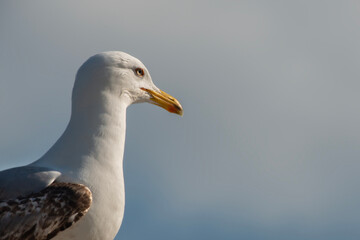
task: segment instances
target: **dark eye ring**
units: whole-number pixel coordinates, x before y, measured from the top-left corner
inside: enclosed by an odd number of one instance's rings
[[[145,73],[143,69],[141,68],[136,68],[135,71],[136,75],[140,76],[138,77],[143,77]]]

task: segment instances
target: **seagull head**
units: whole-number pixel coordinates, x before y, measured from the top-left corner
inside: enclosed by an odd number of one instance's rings
[[[125,98],[129,105],[133,103],[147,102],[161,107],[172,113],[183,115],[183,110],[181,104],[173,97],[155,86],[149,72],[142,62],[136,58],[126,53],[118,51],[111,51],[97,54],[89,58],[80,68],[77,73],[73,91],[73,104],[82,107],[92,107],[91,104],[99,104],[100,99],[104,99],[104,95],[110,95],[114,98]]]

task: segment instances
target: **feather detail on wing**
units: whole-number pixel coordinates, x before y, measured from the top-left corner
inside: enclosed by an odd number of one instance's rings
[[[0,240],[26,240],[35,239],[40,240],[53,238],[58,233],[70,227],[87,213],[91,205],[92,199],[91,191],[85,186],[81,184],[55,182],[38,193],[33,193],[27,196],[9,200],[0,200]]]

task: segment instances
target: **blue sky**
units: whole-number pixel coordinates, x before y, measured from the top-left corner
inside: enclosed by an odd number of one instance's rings
[[[147,66],[156,85],[176,97],[184,106],[184,116],[180,118],[152,105],[140,104],[129,107],[125,159],[126,209],[123,224],[116,239],[335,239],[359,239],[360,205],[359,177],[360,161],[360,70],[360,1],[260,1],[33,1],[29,2],[5,1],[0,2],[0,149],[1,169],[30,163],[42,155],[59,137],[69,120],[71,91],[77,69],[87,58],[96,53],[109,50],[121,50],[136,56]]]

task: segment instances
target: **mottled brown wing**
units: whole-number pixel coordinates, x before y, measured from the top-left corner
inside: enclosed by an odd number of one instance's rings
[[[34,193],[24,197],[20,197],[16,199],[0,201],[0,240],[26,240],[35,239],[37,240],[50,239],[57,235],[57,233],[68,228],[84,216],[91,206],[92,198],[91,191],[85,186],[81,184],[65,183],[54,182],[49,186],[38,193]]]

